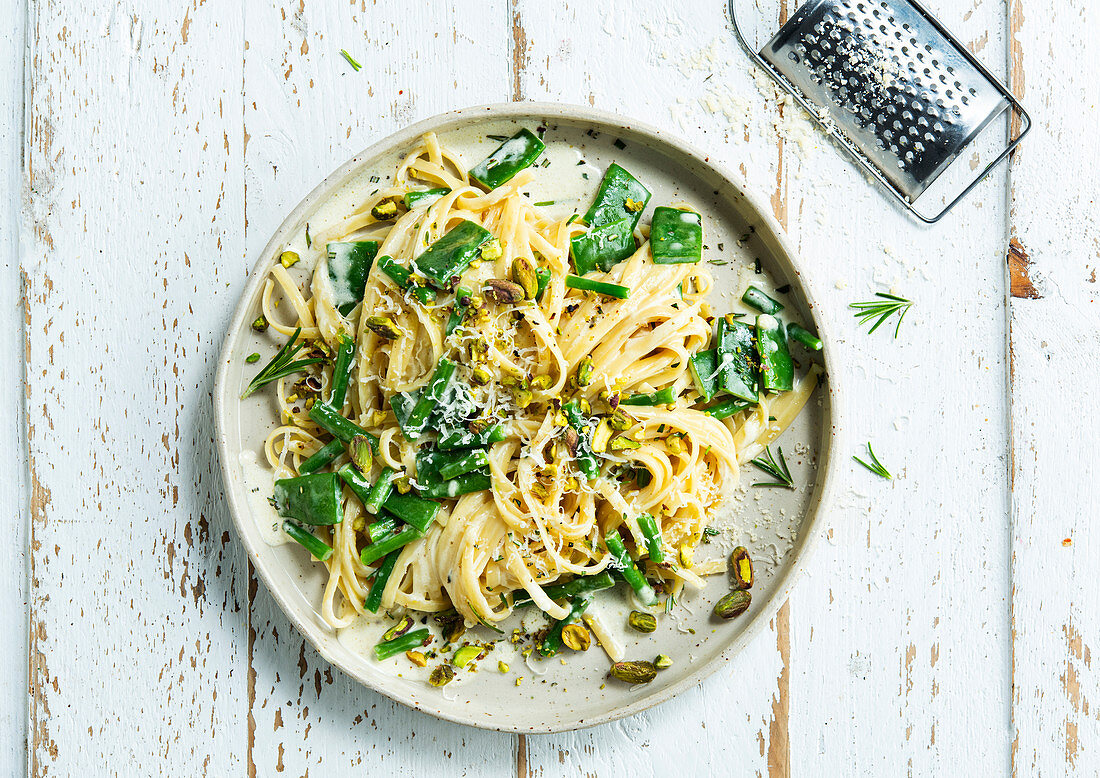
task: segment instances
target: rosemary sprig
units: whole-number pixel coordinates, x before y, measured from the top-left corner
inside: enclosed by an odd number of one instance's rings
[[[240,398],[245,399],[260,388],[269,383],[305,369],[305,367],[325,361],[324,357],[310,358],[292,361],[295,355],[308,346],[308,342],[296,343],[301,330],[299,326],[289,341],[280,350],[265,367],[260,370]]]
[[[341,54],[353,69],[354,71],[358,72],[361,68],[361,64],[354,59],[345,49],[341,49],[340,52]]]
[[[873,450],[870,442],[868,442],[867,447],[871,460],[871,464],[853,455],[853,459],[870,471],[888,480],[892,480],[893,476],[883,465],[877,457]]]
[[[882,299],[852,303],[848,306],[858,312],[853,315],[864,325],[876,319],[869,330],[869,334],[875,332],[891,315],[899,315],[894,336],[896,338],[902,322],[913,302],[901,297],[887,293],[878,292],[875,296]]]
[[[753,486],[780,487],[793,488],[793,479],[786,463],[781,447],[778,447],[778,461],[772,454],[769,448],[765,448],[766,457],[758,457],[750,461],[754,466],[776,479],[772,482],[756,482]]]

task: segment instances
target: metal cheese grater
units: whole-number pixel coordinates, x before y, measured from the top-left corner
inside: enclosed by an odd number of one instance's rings
[[[916,0],[809,0],[801,5],[758,54],[747,40],[736,14],[737,0],[730,0],[729,7],[736,35],[751,57],[799,102],[817,123],[841,144],[910,211],[929,224],[940,220],[1016,147],[1031,127],[1030,117],[1010,92]],[[983,131],[1009,108],[1019,120],[1007,144],[998,144],[995,158],[978,174],[968,178],[943,198],[946,204],[933,215],[917,209],[917,201]]]

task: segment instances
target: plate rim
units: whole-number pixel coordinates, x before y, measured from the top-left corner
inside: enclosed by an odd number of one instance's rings
[[[750,187],[742,175],[715,161],[695,145],[671,133],[626,116],[585,106],[564,103],[534,101],[481,104],[439,113],[395,131],[359,151],[319,182],[286,216],[252,264],[246,284],[239,295],[222,342],[213,388],[217,447],[224,492],[238,540],[243,544],[250,562],[282,612],[325,661],[359,683],[389,699],[442,720],[486,730],[524,734],[546,734],[579,730],[610,722],[648,710],[697,685],[735,657],[771,622],[787,600],[824,534],[826,513],[833,503],[836,479],[833,473],[843,436],[840,381],[833,369],[838,363],[830,327],[817,313],[821,308],[800,269],[803,260],[775,216],[764,205],[768,199]],[[431,131],[449,131],[454,124],[484,120],[552,119],[593,122],[601,132],[610,127],[642,134],[691,158],[706,171],[731,184],[767,228],[783,253],[775,258],[794,274],[823,345],[822,355],[828,370],[829,414],[821,433],[817,493],[802,521],[801,544],[793,549],[791,562],[777,579],[774,594],[719,654],[677,682],[643,698],[590,717],[549,722],[543,726],[521,727],[430,707],[355,671],[336,658],[327,648],[323,629],[300,613],[298,606],[272,583],[274,579],[259,551],[268,544],[244,530],[245,515],[249,517],[247,499],[231,478],[227,404],[238,399],[227,383],[231,353],[257,290],[265,280],[266,257],[285,243],[285,235],[312,209],[345,183],[360,166]]]

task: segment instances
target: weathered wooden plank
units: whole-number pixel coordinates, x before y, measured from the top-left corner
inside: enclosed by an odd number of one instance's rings
[[[1093,667],[1090,656],[1100,634],[1100,594],[1094,576],[1095,561],[1100,554],[1100,537],[1091,527],[1100,494],[1100,469],[1093,454],[1100,429],[1093,405],[1100,387],[1100,304],[1097,293],[1097,268],[1100,263],[1100,228],[1096,220],[1100,147],[1094,142],[1100,68],[1094,57],[1082,56],[1100,37],[1100,8],[1086,0],[1072,0],[1052,6],[1026,0],[1012,2],[1012,84],[1038,122],[1012,163],[1010,192],[1013,250],[1009,258],[1013,293],[1009,306],[1011,377],[1012,598],[1013,650],[1013,766],[1015,775],[1094,775],[1100,760],[1100,668]]]
[[[841,336],[841,366],[848,386],[850,438],[863,458],[868,440],[897,478],[887,483],[853,463],[838,463],[848,483],[831,515],[831,528],[792,598],[792,744],[795,773],[861,775],[1006,774],[1009,755],[1008,558],[1006,545],[1004,296],[1002,274],[1005,170],[998,172],[941,224],[924,228],[883,199],[849,163],[830,151],[807,160],[803,176],[792,175],[791,201],[798,200],[799,219],[792,217],[791,232],[799,240],[811,280],[824,297],[822,309]],[[1006,51],[1005,12],[1000,1],[934,5],[946,24],[997,72],[1003,72]],[[891,288],[915,301],[896,341],[885,327],[870,337],[857,326],[846,305]]]
[[[135,1],[97,7],[44,1],[30,7],[25,173],[30,193],[20,260],[26,286],[26,361],[30,486],[30,767],[33,775],[78,775],[115,770],[132,774],[240,774],[245,748],[239,721],[245,709],[244,563],[230,535],[213,445],[210,388],[218,348],[233,299],[226,283],[239,277],[243,252],[240,86],[243,39],[239,7]]]
[[[251,1],[246,9],[245,104],[248,257],[251,264],[287,212],[326,174],[365,146],[417,120],[448,109],[509,99],[512,78],[505,50],[508,35],[504,2],[486,4],[470,0],[445,6],[418,6],[400,2],[368,4],[297,3],[282,7]],[[333,776],[392,773],[441,776],[513,774],[517,738],[453,725],[412,711],[346,678],[307,646],[261,585],[254,581],[249,599],[249,770],[256,775],[323,773]],[[344,47],[363,67],[355,73],[338,52]]]
[[[599,6],[578,2],[548,4],[519,0],[513,3],[514,66],[519,74],[518,95],[530,99],[579,102],[631,116],[682,135],[760,184],[757,190],[772,198],[777,216],[785,216],[783,154],[775,132],[764,132],[777,116],[775,103],[759,107],[754,121],[735,96],[759,97],[742,52],[736,48],[720,3],[697,2],[679,6],[611,2]],[[709,774],[728,766],[729,755],[736,755],[738,774],[788,775],[788,608],[784,608],[773,623],[736,659],[703,684],[654,709],[625,720],[574,733],[525,737],[526,757],[520,776]]]
[[[0,516],[7,517],[7,541],[0,555],[0,585],[6,593],[0,613],[5,628],[0,636],[0,655],[9,657],[0,676],[0,768],[9,775],[26,771],[27,697],[27,665],[24,659],[27,645],[26,554],[29,523],[27,505],[27,457],[24,415],[25,404],[22,282],[19,269],[20,215],[24,192],[21,165],[23,82],[26,9],[22,4],[13,4],[7,24],[0,32],[0,83],[7,87],[0,90],[0,170],[5,194],[0,209],[0,332],[0,395],[7,400],[0,414],[0,438],[10,442],[0,481]]]

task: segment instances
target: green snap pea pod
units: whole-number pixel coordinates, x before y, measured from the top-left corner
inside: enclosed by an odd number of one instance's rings
[[[717,419],[725,419],[750,407],[751,403],[748,403],[738,398],[731,398],[706,409],[706,414]]]
[[[775,314],[782,310],[784,306],[776,300],[772,298],[755,286],[749,285],[744,293],[742,297],[742,302],[751,307],[765,314]]]
[[[396,474],[394,470],[388,467],[384,467],[375,483],[371,488],[363,504],[366,511],[372,514],[378,514],[382,506],[393,490],[393,481]]]
[[[443,480],[450,480],[471,471],[486,467],[489,463],[487,453],[483,448],[470,451],[440,467],[439,474]]]
[[[552,276],[552,274],[550,270],[546,268],[538,268],[536,271],[537,286],[536,297],[535,295],[536,302],[540,302],[543,294]]]
[[[454,479],[446,481],[441,481],[432,484],[422,491],[423,495],[432,498],[454,498],[469,493],[491,489],[492,480],[488,470],[477,470],[461,475]]]
[[[452,427],[441,425],[440,434],[441,436],[437,442],[437,448],[442,451],[466,448],[483,447],[504,440],[505,435],[503,425],[498,423],[493,425],[478,433],[459,427]]]
[[[383,511],[380,514],[380,518],[369,524],[367,528],[367,533],[371,543],[377,543],[391,536],[396,535],[398,523],[397,518]]]
[[[411,493],[403,495],[393,490],[382,506],[385,510],[404,521],[422,534],[426,532],[436,517],[441,507],[440,503]]]
[[[584,275],[598,269],[606,272],[619,262],[635,254],[636,244],[633,236],[634,224],[630,218],[624,218],[614,222],[590,228],[588,232],[572,237],[570,251],[574,267],[578,275]]]
[[[411,290],[413,294],[422,304],[426,305],[435,300],[435,291],[429,287],[416,284],[412,282],[412,271],[399,264],[388,256],[378,258],[378,265],[381,271],[403,290]]]
[[[431,415],[441,400],[456,370],[456,364],[445,358],[441,358],[429,382],[419,394],[411,406],[403,423],[401,421],[402,412],[395,407],[391,397],[391,406],[395,411],[404,436],[407,440],[414,441],[427,429]]]
[[[701,261],[702,241],[702,231],[701,216],[696,212],[667,207],[657,207],[654,211],[650,236],[651,250],[655,264],[695,263]]]
[[[793,366],[782,322],[769,315],[763,314],[756,318],[756,340],[761,366],[762,383],[765,389],[776,392],[789,391],[793,388]]]
[[[288,536],[307,549],[312,556],[322,562],[327,561],[331,556],[334,550],[327,544],[318,538],[311,532],[292,521],[285,521],[283,527]]]
[[[451,479],[444,479],[440,474],[441,468],[463,457],[466,452],[460,450],[447,452],[423,450],[417,453],[417,482],[422,486],[421,495],[430,498],[451,498],[467,493],[491,488],[491,477],[487,469],[479,469],[468,472]]]
[[[700,352],[692,356],[689,362],[689,368],[696,387],[701,397],[707,401],[711,400],[720,389],[717,365],[717,349],[713,348],[706,351]]]
[[[463,220],[431,245],[414,260],[414,267],[435,287],[442,290],[452,289],[474,259],[478,256],[481,246],[492,238],[491,233],[480,225],[468,220]]]
[[[445,332],[445,336],[449,336],[460,325],[464,318],[472,292],[469,288],[461,286],[456,289],[454,301],[446,326]]]
[[[787,325],[786,329],[788,338],[797,341],[810,350],[819,351],[823,348],[822,341],[812,333],[800,325],[792,323]]]
[[[667,387],[653,393],[639,393],[622,397],[619,402],[620,405],[633,406],[652,406],[670,404],[674,403],[676,398],[672,387]]]
[[[298,468],[300,474],[304,475],[316,472],[330,463],[338,457],[345,450],[343,442],[338,439],[334,439],[320,449],[304,461]]]
[[[646,581],[630,556],[617,530],[612,530],[604,537],[609,552],[618,565],[624,579],[634,590],[641,602],[646,605],[654,605],[657,601],[656,593]]]
[[[563,619],[558,621],[554,624],[538,646],[539,653],[547,657],[555,655],[562,647],[562,631],[567,625],[577,621],[592,602],[592,597],[588,595],[578,595],[572,599],[570,613]]]
[[[373,651],[377,659],[381,661],[413,649],[423,646],[430,636],[430,632],[426,627],[408,633],[388,641],[381,642],[374,647]]]
[[[757,402],[759,384],[755,359],[753,328],[728,316],[719,320],[717,333],[718,349],[718,366],[720,370],[720,384],[725,391],[742,400],[749,402]]]
[[[544,592],[551,600],[569,599],[579,595],[584,595],[611,588],[615,585],[615,580],[607,571],[594,575],[580,577],[566,583],[543,587]],[[516,593],[513,602],[514,607],[521,607],[531,602],[530,596],[525,592]]]
[[[363,298],[366,281],[380,244],[376,241],[353,241],[351,242],[331,242],[326,245],[327,255],[328,274],[333,293],[333,303],[342,316],[347,316],[351,311]]]
[[[346,484],[361,502],[365,504],[369,496],[372,485],[362,473],[350,463],[345,465],[336,471],[341,480]]]
[[[339,409],[343,407],[345,401],[355,348],[355,340],[346,334],[340,334],[338,341],[337,352],[334,364],[331,392],[328,401],[331,406]]]
[[[335,473],[329,472],[304,475],[275,481],[273,499],[277,512],[285,518],[295,519],[305,524],[316,525],[331,525],[339,523],[342,519],[339,482]]]
[[[316,402],[310,410],[309,414],[312,421],[317,424],[345,444],[349,443],[357,435],[366,436],[370,441],[372,450],[375,455],[379,454],[378,445],[378,438],[365,430],[357,424],[346,418],[335,408],[323,402]]]
[[[629,287],[611,283],[593,280],[574,275],[568,275],[566,278],[566,287],[599,293],[611,297],[622,299],[628,299],[630,292]]]
[[[628,172],[616,163],[612,163],[605,173],[592,205],[584,217],[586,223],[593,227],[598,227],[627,218],[631,220],[631,231],[637,223],[645,206],[650,201],[651,192]],[[627,200],[632,201],[628,207]]]
[[[659,564],[664,561],[664,554],[661,545],[661,537],[654,518],[649,514],[641,514],[637,520],[645,540],[646,547],[649,553],[649,558],[654,562]]]
[[[449,194],[451,190],[445,187],[419,191],[412,191],[405,193],[403,200],[407,209],[412,209],[416,207],[427,206],[432,204],[444,195]]]
[[[411,527],[402,531],[384,538],[365,547],[361,553],[360,558],[364,565],[368,565],[389,554],[422,537],[422,533]]]
[[[545,148],[545,144],[533,133],[523,127],[514,135],[505,141],[484,160],[469,171],[471,177],[491,190],[509,181],[519,172],[533,164]]]
[[[591,439],[586,427],[585,421],[575,400],[565,404],[562,408],[570,425],[578,434],[578,441],[576,457],[577,466],[581,473],[590,481],[598,476],[598,463],[591,449]]]
[[[370,588],[364,602],[364,608],[376,614],[380,606],[383,592],[396,564],[397,560],[400,555],[400,550],[392,552],[386,556],[374,575]]]

